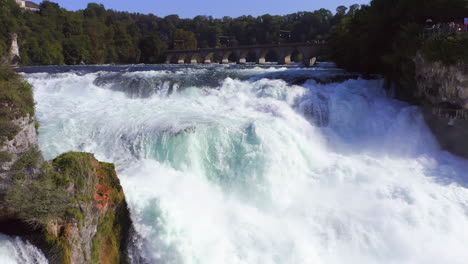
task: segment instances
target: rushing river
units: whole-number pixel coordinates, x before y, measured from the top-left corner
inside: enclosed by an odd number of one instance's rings
[[[339,83],[320,84],[316,81],[348,76],[330,65],[311,69],[283,68],[277,67],[199,66],[57,67],[25,68],[23,75],[34,87],[38,120],[40,124],[40,146],[47,160],[67,151],[93,152],[101,160],[115,163],[128,200],[136,232],[130,251],[133,263],[216,264],[296,264],[388,263],[409,264],[468,263],[468,162],[441,150],[425,123],[418,108],[390,98],[379,80],[350,79]],[[32,246],[18,239],[0,237],[0,263],[42,263],[41,255],[27,261],[20,251]]]

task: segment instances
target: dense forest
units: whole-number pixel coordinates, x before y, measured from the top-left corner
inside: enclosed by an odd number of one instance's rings
[[[65,10],[54,2],[43,2],[40,6],[40,12],[25,11],[19,8],[13,0],[0,0],[0,56],[7,52],[12,33],[18,33],[22,61],[23,65],[91,64],[114,63],[157,63],[163,61],[162,52],[167,49],[185,49],[275,43],[282,42],[300,42],[327,38],[333,26],[338,24],[345,17],[351,17],[359,9],[359,5],[354,5],[348,8],[343,6],[338,7],[335,14],[328,10],[322,9],[312,12],[300,12],[283,16],[264,15],[257,17],[248,16],[215,18],[208,16],[198,16],[192,19],[183,19],[174,14],[163,18],[157,16],[108,10],[101,4],[90,3],[86,9],[74,12]]]
[[[445,26],[449,23],[463,24],[463,18],[468,16],[468,0],[372,0],[370,5],[364,5],[351,16],[343,19],[339,25],[335,26],[329,39],[334,61],[341,67],[351,71],[366,73],[383,73],[388,78],[398,80],[400,86],[404,87],[413,84],[404,82],[413,82],[414,70],[413,59],[418,52],[430,59],[444,62],[448,64],[455,64],[459,62],[468,63],[468,33],[443,32],[439,34],[430,34],[433,27]]]
[[[411,60],[418,51],[425,51],[429,57],[452,63],[461,59],[467,60],[467,35],[438,36],[422,37],[426,19],[431,19],[436,23],[442,23],[456,21],[461,23],[468,12],[468,0],[374,0],[368,5],[353,5],[348,8],[343,6],[338,7],[335,13],[325,9],[309,12],[300,12],[283,16],[264,15],[257,17],[248,16],[215,18],[208,16],[198,16],[192,19],[183,19],[174,14],[163,18],[157,16],[107,10],[102,4],[90,3],[85,10],[69,11],[52,2],[41,2],[39,13],[20,9],[14,0],[0,0],[0,57],[8,51],[12,33],[18,33],[22,61],[23,65],[30,65],[126,63],[158,63],[164,60],[162,53],[168,49],[184,49],[292,42],[303,42],[318,39],[328,39],[336,63],[347,70],[368,73],[381,73],[398,76],[403,72],[411,71]]]

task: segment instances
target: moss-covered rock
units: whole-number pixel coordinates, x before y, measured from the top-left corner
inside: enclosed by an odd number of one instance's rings
[[[32,86],[23,80],[21,78],[17,73],[5,67],[0,67],[0,120],[5,121],[11,121],[28,115],[33,117],[35,113]]]
[[[40,176],[34,179],[20,178],[16,179],[7,192],[3,201],[4,206],[11,209],[14,213],[11,217],[35,227],[39,230],[35,236],[36,243],[44,252],[51,263],[126,263],[126,241],[131,223],[124,194],[122,189],[113,164],[98,162],[92,154],[86,153],[74,153],[70,152],[62,155],[50,162],[44,162]],[[19,168],[23,169],[36,161],[35,152],[26,154],[24,160],[17,161]]]
[[[8,175],[10,170],[20,173],[20,170],[11,167],[14,165],[22,165],[17,163],[20,159],[24,160],[24,156],[38,145],[37,131],[35,127],[34,108],[34,103],[32,91],[32,87],[27,83],[22,80],[18,74],[9,69],[0,67],[0,153],[9,153],[0,156],[0,162],[0,191],[10,183]],[[42,157],[40,157],[37,163],[38,167],[33,168],[29,168],[29,176],[35,177],[39,171],[41,163]]]
[[[67,153],[58,157],[51,163],[58,175],[63,175],[70,180],[68,190],[71,195],[68,205],[64,212],[65,217],[59,220],[53,225],[48,225],[46,237],[48,242],[51,246],[52,250],[50,255],[55,255],[60,251],[62,256],[51,263],[126,263],[126,241],[130,224],[130,219],[124,194],[114,168],[112,164],[98,162],[92,154],[84,153]]]
[[[0,233],[25,237],[42,250],[51,264],[71,263],[75,264],[102,263],[127,263],[126,244],[131,223],[124,194],[113,164],[99,162],[91,153],[66,153],[51,161],[44,161],[42,154],[38,149],[37,130],[38,126],[34,116],[34,105],[31,86],[20,79],[19,75],[7,69],[0,68]]]

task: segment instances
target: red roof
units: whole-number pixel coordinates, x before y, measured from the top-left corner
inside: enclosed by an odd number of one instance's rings
[[[29,1],[25,1],[25,6],[28,8],[33,8],[40,9],[40,6],[33,2]]]

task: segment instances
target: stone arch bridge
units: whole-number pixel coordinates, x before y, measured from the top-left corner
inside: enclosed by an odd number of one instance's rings
[[[166,58],[166,64],[182,64],[189,63],[193,64],[202,63],[208,64],[216,62],[226,64],[233,62],[240,64],[246,64],[248,60],[253,61],[258,64],[264,64],[268,61],[271,61],[272,56],[277,64],[285,65],[290,64],[293,60],[294,54],[297,62],[301,62],[307,66],[311,66],[315,64],[317,57],[325,53],[326,45],[325,41],[312,41],[314,42],[300,43],[277,44],[265,45],[245,46],[221,48],[211,48],[191,50],[170,50],[165,52]],[[297,57],[301,58],[300,61],[297,61]]]

